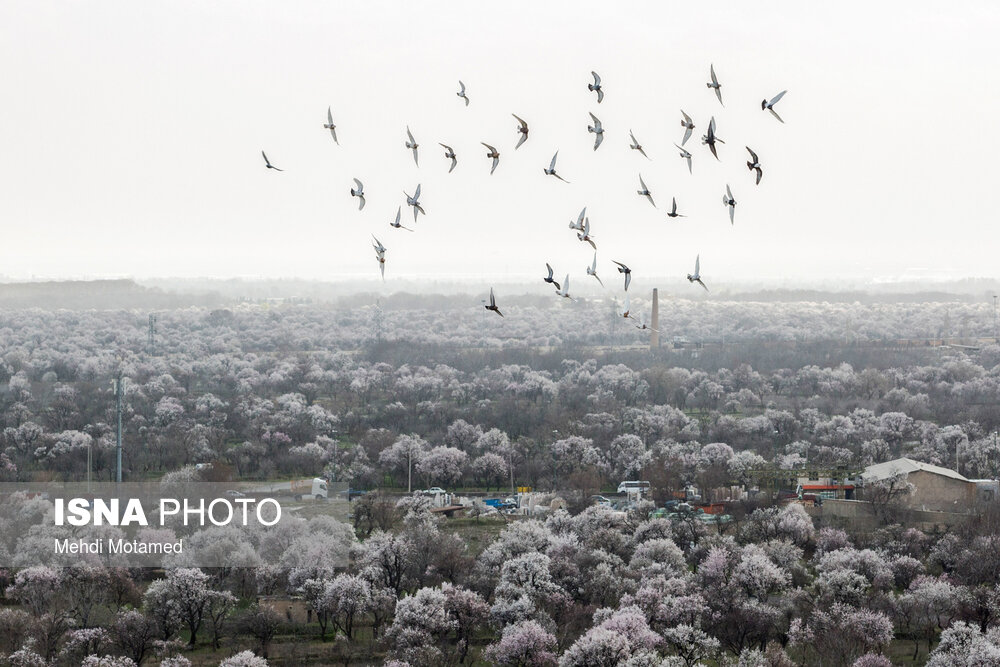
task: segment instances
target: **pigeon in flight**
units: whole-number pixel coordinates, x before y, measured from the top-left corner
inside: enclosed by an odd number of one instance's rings
[[[517,149],[527,140],[529,132],[528,124],[522,119],[515,114],[511,114],[519,123],[517,130],[521,136],[515,146],[515,150]]]
[[[355,197],[358,197],[360,201],[359,206],[359,211],[365,207],[366,202],[363,190],[363,185],[361,181],[356,178],[353,179],[357,185],[357,189],[352,188],[350,191],[351,195]]]
[[[674,145],[680,150],[680,157],[686,159],[689,169],[689,173],[693,174],[692,167],[692,154],[685,149],[681,146],[679,146],[675,143]]]
[[[376,255],[377,260],[379,263],[380,273],[384,282],[384,272],[386,257],[386,249],[377,238],[373,236],[374,241],[373,245]]]
[[[767,110],[778,120],[784,124],[783,120],[772,107],[778,103],[787,91],[786,89],[778,94],[768,102],[766,99],[761,102],[761,110]]]
[[[492,175],[498,165],[500,155],[496,148],[488,144],[481,142],[482,145],[489,149],[490,152],[487,153],[487,157],[492,159],[492,165],[490,173]]]
[[[272,165],[267,157],[265,152],[262,149],[262,155],[265,161],[265,164],[267,169],[273,169],[277,171],[283,171],[283,169],[278,168]]]
[[[418,161],[418,149],[419,145],[414,138],[408,126],[407,125],[407,130],[408,140],[405,145],[407,149],[412,149],[413,153],[414,160],[416,165],[419,166]]]
[[[737,202],[733,197],[729,186],[727,183],[726,188],[726,194],[723,198],[723,202],[729,209],[729,215],[731,220],[731,224],[734,224],[734,217],[735,207]]]
[[[658,330],[652,328],[652,327],[648,326],[647,321],[645,315],[643,315],[642,319],[639,324],[634,325],[637,329],[653,331],[658,333]]]
[[[693,274],[688,274],[687,279],[692,283],[696,282],[700,284],[707,292],[709,290],[702,280],[700,274],[700,254],[696,258],[696,262],[695,269]]]
[[[636,191],[638,195],[646,197],[653,206],[656,207],[655,203],[648,188],[644,182],[640,173],[639,177],[641,189]]]
[[[547,263],[546,264],[548,273],[547,277],[543,278],[544,282],[554,285],[557,290],[561,289],[560,288],[560,284],[554,280],[553,275],[553,270],[551,266]]]
[[[630,318],[635,319],[631,317],[630,297],[626,293],[625,298],[624,306],[622,312],[620,313],[621,317],[626,318],[626,319]]]
[[[597,100],[600,104],[603,100],[604,95],[601,84],[601,78],[596,72],[592,71],[591,73],[594,79],[594,84],[588,84],[588,88],[589,90],[597,93]]]
[[[402,225],[400,221],[401,219],[401,206],[397,209],[397,214],[394,222],[389,223],[391,227],[399,229],[404,229],[412,232],[413,230]]]
[[[339,144],[336,133],[336,127],[333,121],[331,109],[332,108],[328,107],[328,123],[324,124],[324,128],[329,130],[335,143]]]
[[[687,217],[677,212],[677,208],[676,197],[672,197],[672,207],[671,211],[667,213],[667,216],[671,218],[682,217]]]
[[[649,159],[642,146],[637,140],[630,129],[630,133],[631,141],[630,148],[634,150],[638,150],[643,156]]]
[[[448,173],[451,173],[457,164],[457,159],[456,155],[454,151],[451,147],[441,143],[438,144],[446,149],[445,157],[451,159],[452,162]]]
[[[710,122],[707,134],[702,136],[702,143],[708,145],[712,153],[718,161],[718,156],[715,144],[717,143],[726,143],[716,136],[715,121],[713,116],[710,121]]]
[[[714,63],[710,67],[710,72],[712,81],[710,83],[706,83],[707,87],[714,89],[714,91],[721,104],[724,106],[722,99],[721,92],[721,85],[718,81],[716,74],[714,70]]]
[[[595,139],[594,150],[596,151],[603,141],[603,137],[604,129],[599,119],[592,113],[590,115],[594,123],[593,127],[588,125],[588,132],[596,134]]]
[[[569,275],[567,274],[563,281],[562,286],[556,293],[558,296],[566,298],[571,298],[569,291]]]
[[[590,227],[589,218],[585,218],[582,233],[578,231],[577,236],[580,241],[585,241],[589,243],[596,251],[596,245],[592,239],[590,235]]]
[[[624,288],[627,293],[627,291],[631,281],[631,269],[624,264],[617,261],[612,260],[614,264],[618,265],[618,272],[624,274]]]
[[[584,222],[585,218],[586,208],[585,206],[579,215],[576,222],[571,221],[569,224],[569,228],[574,230],[583,231],[584,229]]]
[[[406,196],[406,204],[413,207],[413,212],[414,222],[416,222],[418,214],[426,214],[419,202],[419,199],[421,191],[421,186],[419,183],[412,197],[404,191],[404,195]]]
[[[466,94],[466,86],[460,79],[459,82],[461,90],[455,94],[464,100],[466,106],[469,106],[470,101]]]
[[[689,115],[681,109],[682,118],[681,122],[681,126],[686,130],[681,145],[684,146],[691,136],[695,125]]]
[[[747,149],[751,156],[752,160],[747,162],[747,166],[750,171],[756,171],[756,184],[759,185],[762,177],[762,171],[757,154],[747,146]]]
[[[483,307],[487,310],[492,311],[498,314],[499,316],[504,317],[502,313],[496,304],[493,288],[491,286],[490,297],[490,304]]]
[[[604,287],[603,282],[597,273],[597,266],[596,251],[595,251],[593,259],[592,265],[586,268],[586,273],[596,278],[603,288]]]
[[[543,168],[544,174],[554,176],[560,180],[567,183],[569,182],[556,173],[555,168],[558,152],[558,150],[552,158],[549,166],[547,169]]]

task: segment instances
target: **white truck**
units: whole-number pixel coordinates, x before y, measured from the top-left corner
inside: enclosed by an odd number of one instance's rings
[[[278,482],[260,487],[257,491],[261,493],[267,493],[277,495],[292,495],[297,500],[301,500],[304,498],[314,498],[317,500],[326,500],[328,497],[328,489],[327,482],[320,478],[313,478],[309,479],[294,480],[283,482]]]

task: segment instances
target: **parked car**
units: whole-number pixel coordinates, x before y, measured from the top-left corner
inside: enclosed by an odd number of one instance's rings
[[[440,487],[435,486],[428,489],[421,491],[425,495],[431,495],[444,494],[447,492]]]

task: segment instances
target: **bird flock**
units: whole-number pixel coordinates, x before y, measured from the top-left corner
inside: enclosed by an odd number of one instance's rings
[[[580,242],[588,243],[594,250],[592,263],[585,268],[587,276],[592,276],[604,288],[604,281],[598,276],[597,249],[586,208],[569,225]],[[693,175],[693,154],[685,147],[697,127],[691,115],[680,109],[682,134],[679,144],[674,142],[680,157],[686,161],[689,173]],[[644,319],[640,320],[632,314],[628,292],[632,277],[632,269],[623,262],[612,260],[623,279],[624,307],[618,311],[620,316],[638,322],[635,326],[640,329],[651,329]],[[717,144],[726,144],[719,136],[716,121],[712,115],[700,140],[716,160],[720,160]],[[554,280],[554,268],[546,262],[547,274],[542,281],[553,286],[558,297],[570,299],[570,273],[566,274],[561,283]],[[593,151],[599,151],[607,132],[600,118],[590,110],[591,123],[587,127],[588,133],[594,135]],[[406,205],[412,209],[414,223],[426,212],[420,202],[421,186],[419,182],[411,195],[403,189]],[[750,159],[745,163],[753,176],[755,185],[759,185],[763,176],[763,169],[758,155],[750,146],[746,146]],[[383,282],[385,278],[387,247],[373,234],[372,245]],[[527,121],[515,114],[511,114],[517,122],[515,129],[518,135],[514,150],[521,148],[529,138],[530,129]],[[775,107],[788,91],[783,90],[769,99],[765,97],[760,104],[761,110],[769,112],[775,119],[784,124]],[[707,87],[713,91],[720,105],[724,106],[722,87],[713,63],[710,67]],[[419,168],[419,143],[408,125],[403,146],[412,153],[414,164]],[[736,199],[728,182],[722,200],[727,209],[731,225],[735,224]],[[485,142],[480,142],[488,151],[484,154],[490,162],[490,175],[494,174],[500,162],[501,153],[496,147]],[[588,90],[596,94],[596,104],[601,104],[605,97],[601,76],[592,70],[593,82],[587,84]],[[350,195],[358,199],[358,211],[365,209],[366,201],[363,181],[353,178],[356,187],[350,188]],[[331,106],[327,108],[327,122],[322,125],[330,134],[335,144],[340,145]],[[707,291],[708,287],[701,278],[700,254],[696,257],[694,272],[687,275],[688,282],[698,284]],[[449,174],[458,166],[458,156],[451,146],[439,142],[446,159],[450,160]],[[647,159],[651,159],[633,131],[628,129],[629,147]],[[653,207],[657,207],[653,194],[640,173],[638,195],[645,198]],[[556,170],[558,149],[547,167],[541,168],[544,174],[569,184]],[[414,232],[414,228],[402,225],[402,204],[389,227]],[[456,94],[467,108],[471,102],[465,83],[459,80],[459,89]],[[484,308],[503,317],[491,286],[489,302]],[[678,211],[677,198],[673,196],[667,218],[686,217]],[[284,171],[273,164],[262,149],[266,170]]]

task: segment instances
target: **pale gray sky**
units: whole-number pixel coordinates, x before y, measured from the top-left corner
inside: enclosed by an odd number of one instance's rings
[[[61,2],[14,0],[0,4],[0,59],[6,63],[0,129],[0,203],[3,213],[0,274],[8,279],[99,276],[254,276],[329,279],[378,273],[369,240],[373,231],[388,248],[387,279],[397,276],[467,276],[471,283],[531,276],[550,263],[582,284],[592,253],[567,227],[586,204],[605,282],[612,281],[612,259],[628,262],[638,274],[683,277],[701,252],[704,274],[726,279],[792,277],[997,276],[996,159],[1000,138],[1000,52],[995,43],[1000,10],[996,3],[870,3],[493,2],[489,3],[315,2]],[[420,182],[427,214],[413,234],[387,226],[408,192]],[[678,108],[688,110],[698,126],[688,146],[696,158],[692,177],[671,144],[681,138]],[[698,141],[713,113],[723,140],[718,163]],[[760,100],[787,88],[780,124],[760,108]],[[759,153],[766,175],[758,188],[746,169],[746,143]],[[594,153],[588,110],[600,116],[607,129],[604,145]],[[354,175],[364,180],[369,203],[360,214],[349,192]],[[738,202],[735,226],[730,226],[721,196],[728,181]],[[514,112],[530,122],[531,138],[517,153]],[[408,123],[422,146],[419,169],[403,145]],[[600,106],[587,88],[592,68],[603,76],[606,98]],[[705,85],[713,62],[723,85],[724,109]],[[567,186],[541,173],[556,149]],[[503,157],[492,178],[481,140],[497,145]],[[655,210],[635,193],[640,170],[660,207]],[[336,146],[321,126],[331,104],[342,145]],[[460,164],[451,175],[437,141],[455,146]],[[634,129],[653,161],[628,150],[628,129]],[[672,195],[689,217],[674,222],[663,215]],[[455,96],[460,78],[468,85],[469,108]],[[285,173],[265,170],[260,149]]]

